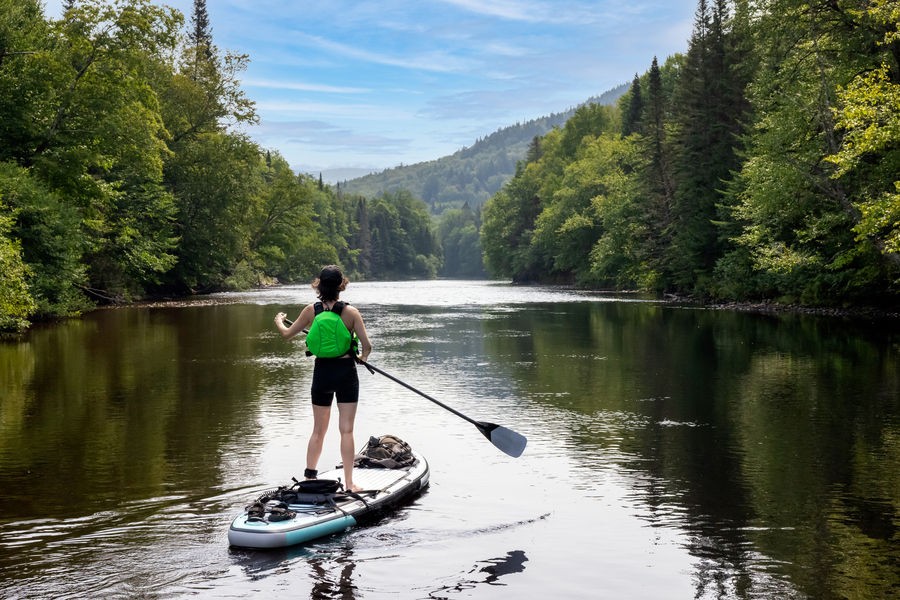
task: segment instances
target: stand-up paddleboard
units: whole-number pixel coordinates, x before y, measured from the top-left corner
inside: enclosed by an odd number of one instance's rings
[[[365,447],[356,459],[353,476],[355,484],[364,490],[353,494],[341,491],[330,493],[302,493],[300,482],[265,493],[233,520],[227,538],[232,546],[254,548],[275,548],[299,544],[343,531],[360,523],[376,518],[410,499],[427,486],[430,474],[428,463],[423,456],[407,447],[409,455],[399,464],[390,458],[368,460]],[[337,469],[319,474],[320,480],[339,480],[343,469]],[[371,438],[368,447],[379,440],[384,438]],[[384,468],[385,464],[398,468]]]

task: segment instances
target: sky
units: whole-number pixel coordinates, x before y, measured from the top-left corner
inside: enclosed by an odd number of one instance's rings
[[[206,0],[215,46],[250,56],[242,88],[255,103],[260,124],[244,130],[264,148],[278,151],[299,172],[353,167],[378,171],[401,164],[412,164],[444,157],[503,127],[565,110],[645,73],[656,55],[662,63],[667,56],[686,50],[697,0],[370,0],[364,3],[339,0]],[[154,0],[181,11],[189,23],[193,0]],[[45,0],[45,15],[60,18],[62,0]]]

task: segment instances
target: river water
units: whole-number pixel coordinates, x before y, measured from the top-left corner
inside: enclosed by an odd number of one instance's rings
[[[307,398],[312,367],[299,341],[285,343],[272,326],[280,310],[294,318],[314,296],[306,285],[206,297],[186,304],[100,310],[76,320],[35,328],[21,341],[0,346],[0,598],[337,598],[346,599],[557,598],[661,599],[722,598],[874,599],[900,597],[900,329],[897,323],[795,315],[752,314],[664,304],[648,299],[485,282],[352,283],[343,296],[362,311],[374,344],[371,363],[476,419],[498,423],[529,437],[528,448],[518,460],[498,452],[472,425],[383,377],[361,371],[361,401],[355,429],[358,447],[371,435],[397,434],[429,459],[432,484],[417,500],[371,525],[302,546],[272,552],[228,548],[229,521],[259,493],[302,473],[312,416]],[[333,418],[320,469],[339,463],[337,419]]]

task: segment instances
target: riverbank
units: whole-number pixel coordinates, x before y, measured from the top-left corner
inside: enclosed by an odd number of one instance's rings
[[[845,308],[831,307],[814,307],[781,303],[769,300],[754,302],[733,302],[699,303],[695,300],[687,300],[683,298],[672,299],[673,302],[688,302],[701,304],[710,309],[765,313],[787,313],[850,318],[885,319],[900,318],[900,307],[889,309],[870,307],[849,307]]]

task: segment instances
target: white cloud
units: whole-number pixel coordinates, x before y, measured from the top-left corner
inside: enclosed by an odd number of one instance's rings
[[[358,48],[323,38],[298,32],[294,34],[297,40],[301,40],[320,49],[349,58],[382,65],[399,67],[407,69],[431,71],[446,73],[466,71],[473,67],[470,63],[439,51],[431,51],[427,53],[413,53],[408,57],[398,58]]]
[[[373,90],[366,88],[340,87],[323,84],[313,84],[287,81],[283,80],[275,80],[252,78],[243,79],[243,84],[248,86],[269,88],[331,93],[343,93],[354,94],[367,93]]]
[[[499,17],[512,20],[535,22],[544,20],[535,14],[534,7],[524,3],[518,2],[506,2],[502,0],[440,0],[444,2],[475,13],[480,14]]]
[[[629,11],[629,5],[623,6],[618,3],[611,10],[597,11],[598,6],[606,3],[598,2],[579,4],[571,1],[559,2],[524,2],[513,0],[439,0],[476,14],[491,16],[509,20],[533,23],[576,24],[588,24],[603,20],[612,20],[623,11]]]
[[[492,54],[510,57],[521,57],[532,53],[534,50],[529,50],[522,47],[518,47],[498,42],[492,42],[494,43],[489,43],[483,47],[484,50]]]

